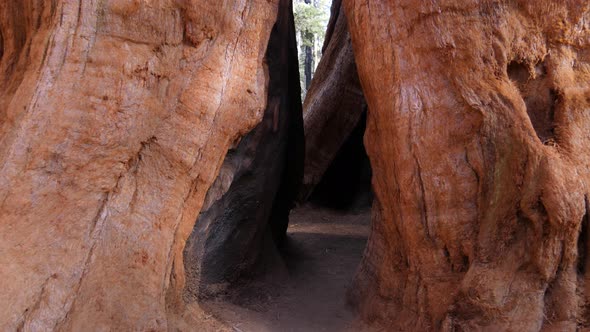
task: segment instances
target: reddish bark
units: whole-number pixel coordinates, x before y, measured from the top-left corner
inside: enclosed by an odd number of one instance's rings
[[[214,2],[113,0],[109,1],[14,1],[0,3],[1,59],[0,114],[0,277],[3,281],[0,296],[0,330],[88,330],[166,330],[175,326],[176,315],[184,311],[181,295],[184,284],[182,252],[207,191],[216,176],[229,146],[261,120],[267,95],[267,77],[263,63],[270,32],[275,21],[278,1],[259,0]]]
[[[586,114],[590,104],[590,4],[586,1],[426,1],[378,1],[344,0],[361,82],[370,109],[365,140],[374,173],[373,183],[376,196],[372,232],[353,294],[364,318],[386,322],[390,330],[570,330],[588,327],[589,286],[588,257],[588,192],[590,157],[590,117]]]
[[[296,39],[291,0],[280,0],[278,17],[270,38],[265,60],[268,65],[269,85],[267,107],[262,121],[234,147],[228,153],[216,180],[208,192],[205,202],[185,251],[185,265],[187,272],[187,297],[205,298],[225,294],[236,285],[243,284],[244,278],[263,273],[282,265],[282,260],[278,254],[277,246],[282,244],[288,223],[289,214],[300,185],[303,171],[303,126]]]

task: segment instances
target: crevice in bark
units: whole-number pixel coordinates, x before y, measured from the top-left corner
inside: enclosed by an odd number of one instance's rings
[[[44,281],[38,294],[35,298],[36,298],[32,306],[26,308],[22,315],[22,319],[17,328],[17,331],[25,331],[25,326],[27,322],[34,313],[41,307],[44,300],[46,300],[47,294],[47,287],[50,281],[55,278],[55,273],[49,277]]]
[[[585,194],[585,213],[580,228],[577,245],[578,255],[576,267],[579,283],[578,291],[580,292],[580,300],[579,317],[581,317],[579,324],[581,328],[590,328],[590,279],[587,275],[588,269],[590,262],[590,204],[588,196]]]
[[[7,60],[11,62],[7,66],[4,74],[8,79],[16,67],[22,51],[23,51],[27,42],[28,33],[27,25],[28,19],[27,14],[24,9],[24,1],[10,1],[5,5],[9,8],[6,8],[9,16],[3,16],[6,17],[12,17],[11,21],[4,23],[8,25],[12,32],[12,40],[4,42],[2,43],[12,45],[8,48],[11,54],[10,59]]]
[[[528,116],[538,137],[543,144],[552,145],[556,143],[555,126],[555,109],[558,102],[558,93],[554,88],[547,72],[547,67],[544,61],[534,65],[530,65],[520,61],[513,61],[508,64],[507,69],[508,76],[517,86],[525,103]]]
[[[590,239],[589,222],[590,205],[587,195],[585,198],[585,214],[582,220],[580,230],[578,237],[577,247],[578,251],[577,272],[581,275],[585,275],[587,270],[588,259],[589,244]]]
[[[2,31],[2,29],[0,26],[0,64],[2,60],[4,55],[4,35]]]

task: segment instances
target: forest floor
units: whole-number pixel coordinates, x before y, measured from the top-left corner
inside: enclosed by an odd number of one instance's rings
[[[326,332],[355,331],[364,330],[355,320],[353,313],[346,303],[346,293],[351,283],[362,256],[369,232],[370,210],[366,209],[346,213],[308,205],[293,210],[288,231],[289,242],[284,254],[286,268],[263,280],[255,281],[243,288],[232,301],[215,301],[206,304],[207,311],[217,319],[224,322],[235,332],[313,332],[317,331]]]

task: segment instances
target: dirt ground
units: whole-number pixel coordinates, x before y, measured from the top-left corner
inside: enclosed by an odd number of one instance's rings
[[[328,332],[357,331],[362,329],[354,319],[354,315],[346,303],[346,293],[362,256],[369,230],[370,210],[366,209],[345,213],[308,205],[295,209],[292,213],[288,232],[289,242],[285,255],[285,268],[265,279],[253,282],[244,287],[232,301],[222,301],[210,302],[205,305],[208,313],[227,324],[230,331],[241,332],[262,332],[266,331],[295,332],[303,331],[307,332],[324,331]]]

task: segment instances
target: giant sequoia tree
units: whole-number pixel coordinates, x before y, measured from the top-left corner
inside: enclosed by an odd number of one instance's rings
[[[267,76],[263,62],[270,33],[277,16],[277,1],[266,0],[210,2],[198,0],[174,1],[140,1],[130,0],[96,1],[74,0],[32,1],[11,0],[0,3],[0,75],[0,280],[0,330],[84,330],[91,329],[163,330],[174,327],[172,316],[183,311],[182,292],[184,285],[182,250],[194,224],[207,191],[218,172],[227,149],[261,120],[267,96]]]
[[[588,327],[590,297],[588,212],[590,147],[590,3],[582,0],[558,1],[497,1],[485,0],[463,1],[380,1],[344,0],[360,79],[368,103],[369,115],[365,141],[374,172],[373,184],[376,196],[372,232],[359,275],[355,294],[365,318],[381,319],[402,330],[544,330],[575,331],[577,327]]]

